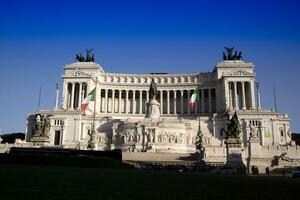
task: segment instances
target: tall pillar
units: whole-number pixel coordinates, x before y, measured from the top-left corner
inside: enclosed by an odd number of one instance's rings
[[[238,110],[238,106],[237,95],[237,82],[233,82],[234,84],[234,106],[236,110]]]
[[[180,93],[181,97],[180,95],[181,102],[180,100],[181,105],[180,106],[181,110],[181,114],[184,114],[184,112],[183,99],[184,91],[182,90],[180,90]]]
[[[233,92],[232,88],[232,84],[231,83],[233,82],[229,82],[228,84],[229,92],[229,107],[231,111],[233,108],[233,101],[232,92]]]
[[[231,108],[230,107],[230,105],[229,100],[230,102],[229,95],[229,88],[230,82],[227,82],[229,81],[225,79],[224,82],[224,95],[221,102],[223,102],[223,105],[225,109]]]
[[[112,103],[111,108],[113,114],[115,111],[115,91],[116,90],[112,89]]]
[[[242,90],[242,109],[245,110],[246,108],[246,98],[245,95],[246,97],[245,92],[245,82],[241,82]]]
[[[256,86],[257,100],[257,109],[261,109],[260,95],[259,85],[258,82]]]
[[[56,84],[56,95],[55,102],[55,106],[54,110],[58,110],[58,103],[59,91],[58,84]]]
[[[167,90],[167,114],[170,114],[170,90]]]
[[[211,113],[212,112],[212,108],[211,95],[211,89],[208,89],[208,112]]]
[[[201,105],[202,109],[201,107],[201,112],[204,113],[205,111],[204,97],[204,89],[201,89]]]
[[[105,89],[105,103],[104,106],[105,104],[104,110],[105,108],[104,113],[106,113],[108,112],[108,89]]]
[[[79,83],[79,95],[78,104],[78,108],[76,109],[80,109],[82,101],[82,83]]]
[[[149,91],[146,91],[146,100],[148,104],[149,102]]]
[[[136,91],[134,89],[133,91],[133,99],[132,97],[133,101],[133,109],[132,114],[135,114],[136,110],[136,106],[135,95]]]
[[[118,99],[119,97],[118,104],[118,113],[121,114],[121,100],[122,94],[122,90],[119,90],[119,95]]]
[[[190,90],[187,90],[187,102],[188,110],[188,114],[190,114],[191,113],[189,101],[190,101]]]
[[[249,84],[248,84],[250,88],[249,89],[248,91],[250,92],[250,107],[251,109],[255,109],[256,108],[255,101],[255,97],[254,86],[254,82],[252,81],[251,80]]]
[[[128,107],[129,109],[128,104],[128,94],[129,92],[130,91],[126,90],[126,95],[125,108],[125,114],[128,114]]]
[[[64,81],[63,83],[62,98],[62,107],[63,109],[67,109],[67,107],[68,101],[67,103],[68,97],[67,99],[68,93],[68,83]]]
[[[149,93],[150,92],[146,91],[146,104],[146,106],[148,102],[149,104]],[[147,105],[146,107],[145,105],[144,112],[147,113]]]
[[[173,91],[174,95],[173,103],[174,105],[174,114],[176,114],[176,95],[177,97],[176,92],[177,94],[176,90]]]
[[[142,114],[142,97],[143,95],[141,89],[139,92],[140,96],[139,97],[139,114]]]
[[[72,111],[74,108],[74,98],[75,90],[74,92],[75,88],[75,84],[76,83],[72,82],[72,86],[71,97],[71,106],[70,107]]]
[[[160,111],[162,115],[163,113],[163,90],[160,90]]]

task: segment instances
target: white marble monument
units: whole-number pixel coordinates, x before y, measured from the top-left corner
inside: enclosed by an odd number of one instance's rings
[[[281,115],[273,110],[262,109],[256,99],[260,100],[259,94],[254,86],[255,82],[254,64],[244,61],[237,57],[226,55],[224,60],[216,64],[210,72],[189,73],[181,74],[154,73],[148,74],[128,74],[105,72],[101,66],[95,62],[91,55],[88,63],[79,57],[75,63],[65,65],[62,77],[61,107],[57,108],[59,90],[56,91],[56,102],[53,110],[40,110],[36,113],[49,116],[50,121],[49,134],[49,145],[58,147],[67,148],[87,149],[89,138],[94,123],[98,150],[122,149],[124,159],[146,161],[164,160],[183,161],[185,156],[195,153],[195,140],[200,122],[203,135],[203,144],[205,148],[205,162],[209,164],[223,164],[227,162],[226,135],[223,131],[226,127],[226,120],[225,111],[231,117],[236,112],[238,116],[241,129],[239,146],[237,147],[245,164],[250,160],[249,164],[264,168],[272,165],[272,160],[283,153],[300,164],[300,150],[291,140],[290,120],[287,114]],[[89,105],[84,116],[80,110],[81,103],[86,96],[97,85],[96,106],[93,101]],[[31,142],[34,136],[35,125],[34,114],[27,117],[27,126],[26,141]],[[194,111],[190,110],[189,100],[193,92],[199,85],[200,96]],[[152,79],[156,84],[157,92],[154,99],[149,98],[149,89]],[[95,107],[95,116],[93,112]]]

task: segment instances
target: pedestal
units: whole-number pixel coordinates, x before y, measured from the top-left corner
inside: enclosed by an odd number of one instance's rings
[[[232,138],[225,140],[227,154],[227,158],[226,165],[231,167],[233,168],[237,168],[244,167],[244,165],[242,155],[242,151],[241,146],[242,148],[241,141],[241,140],[233,138]]]
[[[153,99],[151,99],[149,103],[147,105],[147,113],[146,117],[151,119],[152,120],[159,120],[160,118],[160,105],[157,100]]]
[[[31,143],[32,141],[33,145],[38,146],[46,145],[50,143],[50,139],[48,137],[40,136],[35,136],[31,139]]]

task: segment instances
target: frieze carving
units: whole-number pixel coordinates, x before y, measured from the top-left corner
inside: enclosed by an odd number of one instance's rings
[[[187,139],[183,133],[178,133],[166,132],[162,132],[158,134],[157,138],[157,142],[160,143],[166,143],[181,144],[185,144],[187,140]]]
[[[254,64],[252,63],[241,61],[237,60],[239,61],[225,61],[221,62],[216,65],[216,68],[253,68],[254,66]]]
[[[118,83],[131,84],[138,83],[147,84],[151,83],[152,78],[157,83],[164,84],[168,84],[172,85],[180,83],[181,84],[194,84],[198,82],[203,82],[212,81],[216,79],[216,74],[212,72],[207,72],[209,73],[189,74],[162,74],[156,75],[150,74],[121,74],[107,73],[103,74],[103,79],[105,83]]]
[[[243,70],[235,70],[237,71],[227,72],[223,72],[223,75],[226,76],[255,76],[251,73]]]
[[[98,140],[98,144],[107,144],[108,142],[108,137],[104,134],[97,134],[96,137],[97,142]]]

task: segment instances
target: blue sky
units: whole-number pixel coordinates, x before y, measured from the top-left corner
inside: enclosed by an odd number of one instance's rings
[[[54,108],[55,84],[61,84],[61,76],[63,65],[74,62],[75,54],[87,48],[94,48],[96,61],[108,72],[141,73],[158,71],[173,72],[202,72],[211,71],[214,65],[222,59],[223,46],[232,46],[244,52],[244,60],[253,62],[256,66],[257,80],[261,86],[262,107],[267,108],[273,108],[273,85],[276,86],[278,109],[280,113],[288,113],[291,118],[292,132],[300,132],[300,94],[299,90],[300,82],[300,1],[285,0],[259,1],[238,1],[234,0],[226,1],[155,1],[145,0],[133,1],[129,0],[85,1],[29,1],[1,0],[0,5],[0,96],[1,115],[0,120],[0,127],[3,132],[25,131],[27,113],[35,112],[37,108],[39,88],[42,87],[41,108]]]

